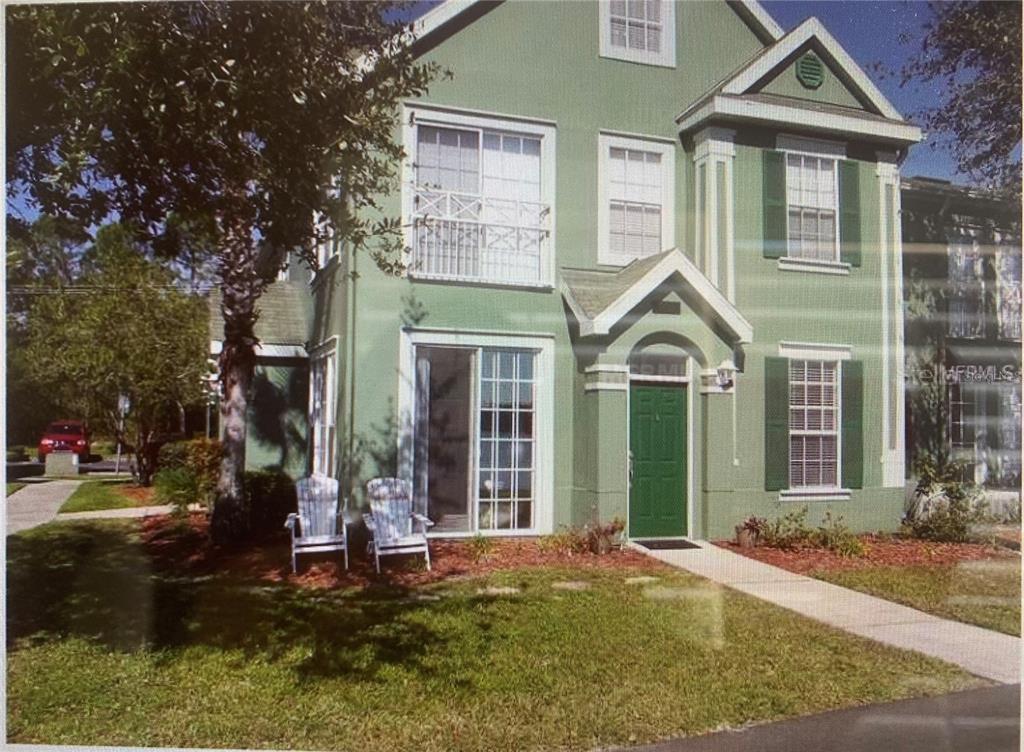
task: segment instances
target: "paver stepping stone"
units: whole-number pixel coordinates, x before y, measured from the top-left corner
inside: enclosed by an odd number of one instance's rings
[[[557,590],[580,591],[588,590],[591,586],[590,583],[583,581],[561,581],[552,583],[551,587]]]
[[[657,582],[660,578],[651,576],[637,576],[624,579],[624,583],[628,585],[647,584]]]
[[[506,586],[490,586],[485,588],[480,588],[476,591],[478,595],[497,596],[517,594],[521,592],[519,588]]]

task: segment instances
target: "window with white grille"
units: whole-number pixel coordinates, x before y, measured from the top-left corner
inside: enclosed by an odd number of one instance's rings
[[[983,314],[984,284],[982,259],[979,246],[976,240],[968,236],[961,236],[951,240],[948,246],[949,294],[948,312],[950,336],[964,338],[982,337],[984,333],[984,318]]]
[[[536,445],[535,407],[536,401],[535,352],[522,350],[483,349],[481,353],[480,372],[478,523],[480,529],[529,529],[534,527],[534,480]]]
[[[674,3],[669,0],[602,0],[600,5],[601,39],[601,55],[626,61],[675,67]]]
[[[311,359],[310,388],[310,410],[312,473],[332,477],[334,469],[335,429],[337,398],[337,377],[336,352],[332,350],[316,355]]]
[[[839,400],[839,369],[837,361],[790,360],[790,412],[789,419],[790,451],[790,484],[791,488],[808,487],[836,488],[839,483],[838,465],[840,413]]]
[[[603,234],[599,259],[601,263],[624,265],[634,260],[662,252],[672,246],[674,148],[665,144],[601,135],[601,165],[602,177],[599,231]]]
[[[1021,248],[1010,245],[1001,245],[996,256],[997,268],[998,316],[999,336],[1004,339],[1017,340],[1021,339],[1021,318],[1022,308],[1021,285]]]
[[[415,127],[415,149],[412,178],[412,213],[413,227],[410,274],[428,278],[513,284],[543,284],[547,279],[546,253],[550,235],[550,196],[543,196],[542,173],[543,137],[478,127],[467,128],[420,124]]]
[[[833,262],[838,261],[838,239],[837,208],[838,202],[837,159],[801,154],[787,153],[786,175],[788,214],[788,257]]]

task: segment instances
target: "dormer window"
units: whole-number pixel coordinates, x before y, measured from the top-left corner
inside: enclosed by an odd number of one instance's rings
[[[600,4],[601,41],[600,56],[632,62],[669,67],[675,67],[675,40],[674,3],[669,0],[603,0]]]

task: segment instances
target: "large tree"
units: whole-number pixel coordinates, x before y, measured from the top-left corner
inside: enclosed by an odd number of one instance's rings
[[[903,39],[919,49],[900,71],[901,83],[937,82],[942,84],[937,101],[918,113],[926,129],[939,136],[953,154],[959,171],[992,188],[1019,196],[1021,184],[1022,88],[1022,7],[1019,1],[1004,2],[960,0],[930,3],[930,16],[920,37]]]
[[[203,395],[203,378],[207,371],[208,319],[204,298],[184,292],[174,274],[133,248],[131,236],[121,225],[104,227],[82,258],[81,272],[67,283],[39,287],[27,316],[27,334],[23,355],[30,378],[68,415],[89,419],[129,446],[135,455],[137,480],[148,486],[155,466],[157,438],[181,408],[199,402]],[[128,396],[131,407],[123,427],[119,414],[119,397]]]
[[[403,4],[376,2],[319,2],[192,2],[16,6],[7,7],[9,130],[8,173],[16,179],[11,188],[47,212],[89,222],[112,211],[141,230],[157,254],[178,254],[180,237],[168,217],[183,214],[207,233],[221,295],[224,330],[220,367],[225,455],[213,516],[214,539],[227,542],[245,534],[242,488],[247,404],[254,369],[258,299],[289,251],[312,263],[315,245],[331,235],[353,252],[367,247],[382,266],[394,267],[401,242],[400,221],[379,211],[376,199],[392,190],[402,151],[395,138],[398,101],[422,94],[437,68],[416,62]]]

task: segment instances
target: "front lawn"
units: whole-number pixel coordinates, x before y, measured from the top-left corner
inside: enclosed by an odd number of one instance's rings
[[[550,555],[545,566],[525,566],[537,544],[517,541],[518,560],[496,552],[478,577],[468,573],[438,581],[413,569],[377,578],[362,563],[347,584],[324,587],[321,567],[297,578],[288,571],[287,546],[277,542],[261,551],[211,555],[193,526],[162,520],[56,522],[8,538],[8,741],[55,744],[388,750],[480,750],[583,749],[655,739],[865,703],[978,686],[983,683],[951,665],[851,636],[762,602],[625,552],[602,557]],[[434,552],[440,572],[455,544],[443,544]]]
[[[940,565],[904,567],[875,567],[842,571],[821,571],[813,573],[818,578],[906,605],[939,616],[1019,636],[1021,632],[1021,562],[1018,556]]]
[[[89,480],[82,483],[60,508],[59,513],[92,511],[143,506],[151,504],[152,488],[141,488],[131,485],[126,481]]]
[[[21,483],[6,483],[5,493],[5,497],[9,497],[17,491],[24,487],[27,484]]]
[[[893,601],[939,616],[1019,636],[1021,613],[1021,561],[1019,553],[1009,551],[1005,546],[982,543],[959,543],[935,542],[894,535],[861,535],[864,556],[843,556],[822,548],[799,548],[788,550],[760,546],[752,549],[741,549],[731,542],[721,541],[718,545],[769,564]]]

